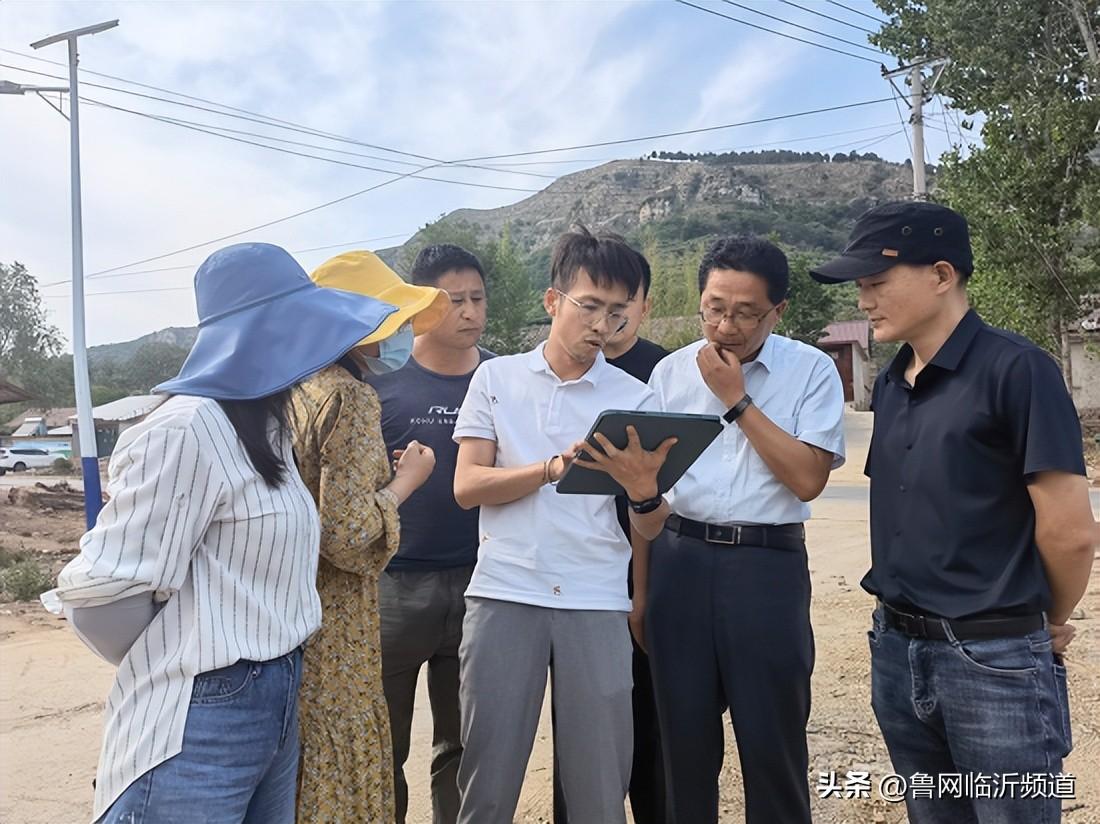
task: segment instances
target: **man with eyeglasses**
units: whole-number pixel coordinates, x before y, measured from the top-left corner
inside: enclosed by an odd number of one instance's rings
[[[629,790],[630,805],[635,824],[663,824],[665,820],[664,771],[660,753],[659,730],[653,696],[648,657],[635,641],[632,667],[634,683],[632,693],[634,740],[634,751]],[[626,372],[642,382],[648,382],[655,365],[669,353],[660,345],[639,336],[639,329],[651,310],[650,288],[652,276],[648,262],[643,259],[641,287],[624,311],[628,319],[627,324],[609,339],[603,350],[608,363]],[[568,807],[561,785],[558,763],[555,758],[553,770],[554,797],[553,808],[553,824],[569,824]],[[628,502],[620,496],[616,501],[618,520],[628,538],[631,534]],[[632,568],[628,568],[628,594],[633,597]]]
[[[529,352],[485,361],[475,373],[454,429],[459,448],[454,490],[461,507],[481,507],[479,555],[468,590],[460,656],[460,690],[463,755],[459,768],[460,824],[512,824],[550,673],[556,724],[554,744],[571,821],[625,824],[625,798],[632,762],[631,657],[626,576],[632,548],[617,520],[613,496],[560,496],[552,486],[584,447],[583,438],[598,414],[607,409],[656,409],[653,393],[645,384],[607,363],[602,351],[610,338],[627,324],[626,308],[641,286],[646,260],[616,235],[593,235],[581,227],[563,235],[555,246],[544,306],[551,319],[549,340]],[[668,511],[658,493],[657,473],[675,439],[648,453],[634,438],[628,449],[616,450],[604,438],[601,466],[624,486],[631,504],[631,526],[650,538],[658,531]]]
[[[718,820],[718,779],[724,755],[723,711],[729,708],[743,775],[746,817],[748,824],[809,824],[807,729],[814,650],[809,612],[810,586],[803,524],[810,514],[808,503],[822,491],[831,470],[844,461],[842,384],[832,360],[818,349],[773,333],[788,304],[789,272],[786,257],[775,245],[759,238],[735,237],[715,241],[699,266],[700,310],[704,339],[673,352],[656,366],[650,384],[665,411],[722,415],[726,428],[666,496],[671,515],[650,547],[635,546],[635,603],[631,621],[649,651],[666,769],[669,815],[680,824],[712,824]]]

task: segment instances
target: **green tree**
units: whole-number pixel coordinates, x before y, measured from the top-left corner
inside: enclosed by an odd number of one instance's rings
[[[814,264],[820,262],[820,257],[804,252],[797,252],[787,249],[790,273],[789,303],[776,331],[791,338],[813,345],[820,340],[826,327],[837,318],[837,293],[829,287],[819,283],[810,277],[809,270]]]
[[[525,333],[526,327],[535,319],[541,319],[543,315],[536,292],[512,241],[509,227],[505,226],[500,237],[490,248],[488,277],[488,320],[485,335],[486,346],[499,354],[512,354],[526,349],[529,342]]]
[[[135,393],[147,393],[156,385],[179,373],[179,367],[184,365],[189,351],[172,343],[161,341],[146,341],[125,361],[117,377],[111,384],[123,390],[124,395]]]
[[[1100,56],[1097,49],[1100,6],[1083,0],[1003,0],[993,7],[985,0],[875,0],[890,20],[872,42],[905,61],[924,55],[951,59],[938,87],[963,113],[983,113],[982,146],[944,156],[934,196],[965,214],[970,222],[977,267],[970,289],[974,303],[988,320],[1032,337],[1059,355],[1068,374],[1067,331],[1080,314],[1083,296],[1100,289],[1100,235],[1095,231],[1100,167],[1090,156],[1097,146],[1096,126],[1100,116]]]
[[[42,380],[41,372],[46,362],[60,353],[62,346],[62,337],[58,329],[48,322],[35,279],[20,262],[14,262],[10,265],[0,264],[0,374],[6,375],[42,400],[48,400],[48,383]]]

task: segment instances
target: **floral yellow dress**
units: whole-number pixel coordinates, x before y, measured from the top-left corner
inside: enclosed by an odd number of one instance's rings
[[[378,582],[382,570],[399,545],[399,525],[396,496],[384,488],[392,477],[380,426],[380,404],[375,391],[337,364],[324,369],[294,390],[291,407],[295,454],[302,478],[317,503],[321,522],[320,558],[317,584],[322,604],[322,627],[306,644],[299,704],[301,745],[297,813],[299,824],[342,823],[389,824],[395,817],[390,730],[382,683]]]

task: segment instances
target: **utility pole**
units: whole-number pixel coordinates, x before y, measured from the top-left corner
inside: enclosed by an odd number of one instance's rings
[[[73,343],[74,385],[78,416],[79,443],[84,493],[86,525],[89,529],[94,525],[102,505],[102,500],[95,427],[91,400],[85,332],[84,284],[79,133],[78,38],[107,30],[118,25],[118,19],[57,34],[32,43],[31,47],[37,49],[59,42],[66,41],[68,49],[70,114],[71,230],[72,252]]]
[[[919,58],[909,65],[890,71],[883,69],[883,77],[888,80],[911,110],[910,122],[912,134],[911,143],[913,178],[913,200],[927,200],[927,185],[926,181],[923,112],[923,105],[931,99],[939,79],[949,62],[948,58]],[[909,98],[895,85],[894,78],[907,75],[910,88]],[[930,82],[925,86],[923,71],[927,67],[933,69]]]

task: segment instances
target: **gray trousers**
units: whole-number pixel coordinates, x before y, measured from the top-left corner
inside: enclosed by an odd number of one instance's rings
[[[461,795],[460,824],[512,824],[539,720],[549,670],[556,724],[554,745],[571,824],[625,824],[625,800],[633,757],[631,641],[624,612],[550,609],[496,600],[470,597],[467,602],[460,656],[463,755],[458,778]]]
[[[469,582],[473,566],[433,571],[387,571],[381,576],[379,585],[384,693],[388,704],[393,748],[396,813],[397,824],[404,824],[408,805],[408,787],[403,771],[409,752],[417,680],[422,666],[428,664],[427,683],[433,723],[431,778],[433,824],[453,824],[457,821],[459,803],[457,777],[462,750],[459,714],[459,646],[465,609],[464,592]]]

